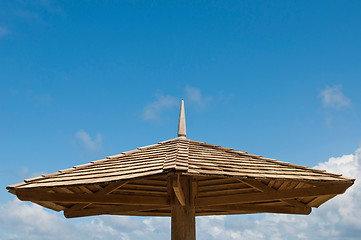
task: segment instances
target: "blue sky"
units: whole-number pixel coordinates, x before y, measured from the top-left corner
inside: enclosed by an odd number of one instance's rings
[[[128,150],[176,137],[180,100],[185,99],[188,138],[312,167],[323,163],[325,168],[339,170],[329,159],[333,157],[349,166],[345,171],[358,176],[359,149],[361,142],[361,60],[360,1],[233,1],[117,1],[17,1],[0,1],[0,154],[1,158],[0,177],[2,188],[0,192],[0,207],[18,205],[32,209],[33,205],[15,202],[12,195],[5,192],[5,186],[19,182],[26,178],[67,168]],[[221,231],[234,231],[226,218],[213,221],[224,221],[226,227]],[[0,228],[7,240],[14,229]],[[358,235],[361,229],[351,229]],[[32,239],[43,239],[36,234]],[[50,215],[60,221],[58,215]],[[218,236],[202,236],[206,239]],[[129,234],[129,228],[122,233]]]

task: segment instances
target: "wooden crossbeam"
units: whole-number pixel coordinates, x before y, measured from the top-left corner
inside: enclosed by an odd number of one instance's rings
[[[196,216],[207,216],[224,215],[232,215],[249,214],[254,214],[259,212],[244,211],[234,212],[217,211],[207,211],[209,212],[204,212],[196,213]]]
[[[341,194],[351,185],[347,184],[337,184],[337,185],[318,187],[305,188],[293,189],[276,191],[253,193],[247,193],[238,195],[220,196],[200,198],[196,198],[196,206],[200,207],[202,206],[223,205],[228,204],[247,203],[269,201],[298,198],[303,197],[308,197],[324,195],[337,194]]]
[[[237,180],[250,186],[262,192],[277,192],[277,190],[259,181],[253,179],[249,179],[245,180],[237,179]],[[303,207],[307,207],[307,205],[299,201],[292,199],[282,199],[281,201],[286,203],[292,206]]]
[[[147,205],[162,205],[169,206],[169,198],[167,197],[146,196],[124,195],[119,194],[107,195],[85,194],[81,194],[73,193],[75,194],[59,193],[50,193],[45,191],[39,190],[32,190],[18,189],[17,194],[18,198],[23,201],[48,201],[52,202],[81,203],[89,203],[112,204],[119,204],[140,205],[138,204]]]
[[[244,212],[273,213],[297,214],[302,214],[307,215],[311,213],[311,208],[309,207],[298,207],[278,206],[274,206],[255,204],[233,204],[231,205],[207,207],[200,207],[196,208],[196,211],[202,213],[202,212],[217,211],[230,213],[235,212],[241,212],[246,211]]]
[[[96,195],[107,195],[118,189],[123,186],[127,184],[129,182],[125,181],[126,182],[120,181],[122,182],[114,182],[109,184],[105,187],[93,194]],[[69,208],[68,210],[73,211],[82,209],[87,207],[92,204],[90,203],[78,203]]]
[[[60,212],[58,211],[64,210],[67,208],[58,204],[56,204],[52,202],[35,202],[35,203],[47,208],[54,210]]]
[[[154,217],[170,217],[170,213],[165,211],[164,212],[156,211],[140,211],[136,212],[131,211],[133,212],[128,212],[122,215],[131,216],[137,216]],[[120,215],[118,214],[109,214],[112,215]]]
[[[81,217],[98,215],[107,214],[115,215],[117,214],[121,215],[125,215],[129,212],[145,211],[149,211],[163,209],[169,208],[169,206],[159,205],[115,205],[113,206],[109,206],[90,209],[72,210],[66,210],[64,211],[64,215],[66,218],[70,218]]]
[[[185,198],[180,182],[180,177],[177,173],[177,175],[175,175],[174,174],[172,183],[173,185],[173,190],[180,204],[184,207],[186,205]]]

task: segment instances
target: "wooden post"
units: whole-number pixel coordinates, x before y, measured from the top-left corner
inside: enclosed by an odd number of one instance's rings
[[[170,186],[172,186],[170,189],[171,211],[171,240],[196,240],[195,219],[194,192],[192,190],[192,178],[189,176],[184,176],[174,175],[170,177]],[[184,198],[184,202],[182,199],[182,194]]]

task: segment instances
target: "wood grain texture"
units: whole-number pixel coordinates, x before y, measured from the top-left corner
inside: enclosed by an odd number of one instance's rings
[[[18,190],[17,195],[20,200],[27,201],[47,201],[51,202],[82,203],[98,203],[119,204],[123,204],[136,205],[140,204],[147,205],[169,205],[169,198],[167,197],[140,196],[130,195],[120,195],[116,194],[107,195],[85,194],[77,194],[55,193],[51,193],[43,191],[38,191]]]
[[[101,207],[97,208],[87,209],[73,210],[69,209],[64,211],[64,216],[67,218],[71,218],[82,217],[100,215],[108,214],[115,215],[125,215],[141,211],[147,211],[165,209],[169,208],[169,206],[159,205],[115,205],[113,206]]]
[[[253,178],[273,180],[312,182],[323,182],[327,184],[340,183],[344,182],[353,183],[354,179],[345,178],[337,174],[328,173],[324,171],[310,168],[289,163],[281,162],[274,159],[266,158],[245,152],[226,148],[180,137],[174,139],[143,147],[104,159],[62,170],[55,173],[42,175],[42,176],[30,179],[26,179],[24,183],[7,186],[8,190],[22,188],[57,187],[78,186],[83,185],[100,184],[113,181],[130,180],[138,178],[143,178],[157,174],[165,174],[169,171],[176,171],[206,176],[206,175],[234,177],[241,178]],[[89,191],[84,188],[84,192]]]
[[[211,211],[216,211],[230,213],[237,212],[241,212],[266,213],[273,213],[294,214],[298,214],[307,215],[311,213],[311,208],[309,207],[303,207],[271,206],[267,205],[251,204],[233,204],[231,205],[216,206],[210,207],[200,207],[196,208],[196,212],[199,213],[203,213]]]
[[[272,192],[276,193],[277,191],[277,190],[273,188],[268,186],[261,182],[256,180],[250,179],[246,179],[248,180],[238,180],[253,187],[261,191],[262,192]],[[292,199],[284,199],[280,200],[292,206],[301,207],[305,208],[307,205],[299,201]],[[282,184],[281,186],[278,190],[282,190]]]
[[[171,240],[195,240],[196,235],[195,224],[195,206],[193,205],[194,201],[194,192],[191,187],[193,186],[191,177],[187,176],[182,176],[179,183],[182,187],[185,199],[185,205],[183,206],[180,204],[174,191],[170,191],[171,195],[170,197],[171,207]],[[169,178],[170,182],[170,186],[174,186],[173,185],[174,176]]]
[[[202,198],[198,198],[196,201],[196,206],[204,206],[219,205],[230,204],[245,203],[260,202],[278,200],[298,198],[303,197],[318,196],[322,195],[339,194],[343,193],[350,185],[335,185],[328,187],[321,187],[305,188],[295,189],[276,191],[267,192],[251,193],[243,194],[239,195],[221,196]]]

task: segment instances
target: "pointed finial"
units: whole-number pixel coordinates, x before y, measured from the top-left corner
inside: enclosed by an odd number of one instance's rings
[[[179,118],[178,131],[178,137],[186,137],[186,128],[185,113],[184,106],[184,102],[182,99],[181,103],[180,114]]]

